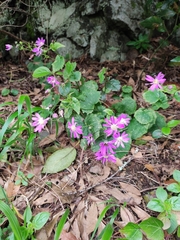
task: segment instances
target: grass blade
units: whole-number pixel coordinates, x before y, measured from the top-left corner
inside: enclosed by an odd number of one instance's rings
[[[70,209],[67,209],[61,218],[56,229],[55,233],[54,240],[59,240],[59,238],[63,228],[68,216],[70,211],[68,210]]]

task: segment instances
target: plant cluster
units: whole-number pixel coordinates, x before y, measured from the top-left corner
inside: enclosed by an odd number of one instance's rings
[[[1,118],[1,123],[2,127],[0,133],[1,160],[7,161],[8,152],[20,150],[23,152],[21,159],[32,155],[39,151],[36,143],[38,139],[41,139],[41,134],[44,130],[48,130],[54,123],[56,127],[56,132],[58,132],[58,122],[63,123],[70,138],[80,140],[80,145],[82,149],[91,148],[94,153],[95,159],[105,164],[107,161],[116,162],[116,158],[121,158],[129,152],[133,140],[137,140],[147,133],[152,134],[153,138],[168,137],[172,128],[180,124],[180,120],[172,120],[167,123],[164,116],[157,111],[160,109],[167,109],[169,106],[169,101],[173,99],[180,102],[180,92],[175,85],[163,85],[166,80],[164,74],[160,72],[155,76],[146,75],[146,84],[149,88],[142,93],[146,107],[139,107],[133,97],[133,87],[124,85],[123,88],[118,80],[110,77],[106,77],[107,68],[104,68],[98,73],[99,81],[88,80],[83,77],[80,71],[76,70],[76,62],[72,62],[67,60],[62,56],[58,54],[58,49],[65,46],[57,42],[52,42],[47,50],[45,47],[45,39],[39,37],[35,44],[31,49],[33,53],[30,58],[31,62],[28,65],[28,69],[33,72],[33,77],[39,79],[40,83],[44,84],[45,96],[42,102],[41,106],[36,107],[32,106],[31,101],[28,95],[22,95],[19,97],[17,109],[5,119]],[[160,188],[157,192],[157,204],[161,205],[162,219],[150,218],[151,225],[153,221],[161,229],[163,225],[162,217],[172,220],[171,210],[179,210],[179,195],[175,200],[174,196],[169,198],[164,189]],[[25,224],[23,230],[27,239],[38,228],[34,225],[35,217],[33,219],[29,206],[24,215]],[[140,225],[132,225],[129,229],[136,229],[138,236],[142,236],[142,231],[149,236],[145,228],[148,220],[144,220]],[[19,184],[28,185],[28,178],[33,176],[25,176],[19,169],[18,173],[19,179]],[[111,106],[107,106],[105,102],[110,92],[116,99],[116,103]],[[118,212],[115,212],[109,225],[105,228],[112,233],[112,225]],[[128,225],[121,231],[128,239],[133,239],[128,237]],[[53,52],[55,55],[54,59],[49,57],[49,52]],[[1,108],[8,105],[13,103],[2,103]],[[7,50],[12,49],[11,45],[6,45]],[[155,203],[151,201],[149,204],[150,208]],[[23,46],[20,42],[19,47],[24,50]],[[170,210],[165,210],[168,204]],[[6,207],[2,204],[1,210]],[[106,238],[101,239],[109,239],[104,231]],[[69,150],[73,152],[73,148]],[[175,206],[177,200],[178,204]]]

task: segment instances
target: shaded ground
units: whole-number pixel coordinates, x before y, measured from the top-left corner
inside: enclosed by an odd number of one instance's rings
[[[122,159],[117,160],[117,164],[108,163],[104,165],[96,161],[90,149],[83,152],[77,143],[71,141],[63,130],[56,140],[62,147],[72,145],[77,149],[78,154],[76,160],[72,166],[68,169],[56,174],[41,174],[43,164],[49,154],[46,144],[42,144],[43,156],[36,156],[32,158],[33,168],[27,158],[21,166],[21,171],[26,174],[32,172],[36,176],[30,180],[28,186],[15,186],[14,182],[16,178],[19,165],[17,153],[9,153],[9,164],[0,162],[0,183],[6,190],[8,196],[10,197],[21,214],[29,201],[34,214],[43,211],[49,211],[51,214],[51,220],[40,235],[38,239],[53,239],[54,227],[61,215],[68,206],[72,210],[63,234],[62,239],[81,240],[87,240],[93,231],[100,212],[105,208],[105,202],[111,198],[120,206],[126,203],[126,207],[121,209],[115,223],[114,239],[120,237],[118,232],[120,227],[124,226],[129,221],[138,222],[147,217],[150,212],[146,207],[146,201],[149,196],[155,194],[151,192],[161,185],[163,186],[170,182],[172,178],[172,173],[174,169],[180,169],[180,127],[176,127],[172,132],[170,138],[154,140],[151,136],[147,135],[142,138],[147,141],[145,145],[137,145],[133,143],[130,153]],[[140,55],[133,51],[129,52],[128,60],[122,63],[118,62],[109,62],[101,63],[91,60],[86,56],[82,56],[82,58],[77,60],[77,67],[87,79],[92,79],[96,81],[98,72],[104,67],[108,68],[108,75],[118,79],[123,86],[125,84],[133,86],[134,92],[134,96],[141,107],[143,105],[141,94],[145,87],[144,78],[145,74],[156,74],[160,71],[164,73],[167,80],[167,84],[172,83],[180,87],[180,67],[169,67],[168,64],[171,59],[180,55],[180,49],[170,45],[169,47],[160,50],[152,56],[152,52]],[[33,80],[31,76],[28,72],[25,63],[25,57],[14,61],[10,60],[0,59],[0,91],[4,88],[14,88],[19,90],[20,94],[29,94],[32,100],[33,105],[39,106],[44,96],[44,90],[37,80]],[[169,120],[174,119],[180,119],[180,104],[172,101],[168,109],[159,111]],[[17,101],[18,97],[9,96],[5,97],[0,96],[0,104],[6,101]],[[104,227],[109,218],[105,218],[104,222],[101,225],[100,230]],[[112,103],[112,99],[109,97],[106,103],[109,107]],[[7,110],[7,117],[13,110],[10,106]],[[108,212],[107,217],[111,215],[113,210]],[[118,166],[124,166],[121,171]],[[122,165],[127,162],[126,166]],[[156,45],[156,41],[152,44]]]

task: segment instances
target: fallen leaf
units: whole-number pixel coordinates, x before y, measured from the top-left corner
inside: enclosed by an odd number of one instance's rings
[[[132,213],[125,207],[121,207],[120,209],[120,213],[122,220],[124,224],[125,225],[130,222],[131,222],[135,223],[136,221],[136,220]]]
[[[71,232],[67,232],[64,230],[62,230],[60,238],[62,240],[80,240],[80,238],[76,238]]]
[[[134,206],[131,207],[133,211],[134,211],[141,221],[146,219],[150,217],[150,215],[139,207],[137,206],[132,207]]]
[[[56,173],[63,170],[68,168],[75,159],[76,157],[76,149],[72,147],[67,147],[56,151],[51,155],[50,155],[46,161],[42,172],[45,173]]]

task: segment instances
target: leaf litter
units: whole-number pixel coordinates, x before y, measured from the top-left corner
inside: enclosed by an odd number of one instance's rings
[[[0,162],[0,183],[5,189],[8,196],[11,200],[16,208],[18,213],[21,215],[29,202],[34,215],[42,211],[50,211],[51,217],[47,225],[37,233],[37,239],[53,239],[54,230],[57,223],[67,207],[71,208],[71,215],[66,223],[62,233],[61,239],[66,240],[88,240],[94,230],[98,217],[105,207],[109,199],[116,203],[120,207],[120,212],[115,222],[116,228],[116,240],[119,228],[131,221],[136,223],[149,217],[150,211],[146,209],[146,198],[151,197],[155,189],[160,185],[167,184],[172,178],[171,176],[174,169],[179,169],[180,159],[180,128],[178,127],[172,131],[173,139],[161,139],[155,140],[148,136],[144,136],[140,139],[146,142],[144,145],[139,145],[133,144],[130,152],[127,156],[117,160],[116,164],[108,163],[104,165],[96,161],[91,151],[87,150],[82,153],[78,144],[70,140],[64,132],[64,126],[60,125],[58,134],[55,134],[55,127],[49,129],[40,140],[38,144],[42,149],[44,155],[33,156],[31,160],[25,160],[20,166],[17,160],[19,159],[18,152],[8,154],[8,165],[4,162]],[[122,85],[125,84],[134,87],[133,97],[141,107],[143,101],[141,95],[145,75],[154,72],[163,71],[169,83],[172,83],[179,87],[180,77],[180,67],[171,68],[167,66],[161,56],[161,52],[157,52],[155,57],[158,59],[158,62],[147,65],[147,69],[143,72],[144,67],[148,60],[148,53],[139,55],[122,63],[118,62],[108,62],[100,63],[86,57],[81,59],[77,60],[77,65],[83,76],[90,80],[96,80],[99,72],[103,67],[107,68],[107,75],[119,80]],[[27,71],[24,63],[17,65],[10,61],[8,61],[5,68],[1,68],[0,87],[0,91],[4,88],[15,88],[19,90],[20,94],[27,94],[30,96],[34,106],[40,106],[43,99],[43,86],[36,81],[31,81],[31,76]],[[56,169],[61,158],[61,150],[54,145],[55,140],[60,142],[61,148],[65,147],[75,149],[77,153],[71,166],[70,163],[64,169],[60,168]],[[172,101],[169,109],[159,111],[168,118],[173,115],[175,119],[180,119],[180,105]],[[28,186],[15,185],[15,181],[19,167],[24,174],[33,173],[34,177],[28,181]],[[176,55],[180,55],[177,49],[170,46],[164,49],[167,59],[171,59],[171,52]],[[8,96],[4,97],[0,96],[0,104],[6,101],[17,102],[17,96]],[[106,216],[99,226],[98,232],[100,233],[108,221],[108,216],[111,216],[112,212],[107,212]],[[49,155],[56,150],[60,156],[56,162],[48,160]],[[7,116],[15,109],[13,104],[6,107]],[[109,107],[113,103],[111,93],[107,98],[107,104]],[[119,169],[124,163],[130,161],[121,171]],[[11,83],[9,80],[9,73],[6,72],[11,72]],[[52,164],[52,170],[48,169]],[[179,222],[179,214],[176,213]],[[21,84],[18,83],[21,78]],[[48,161],[51,163],[46,165]],[[42,175],[43,168],[45,169]]]

